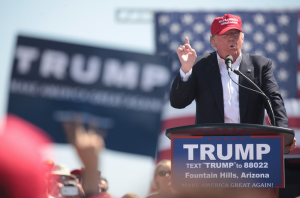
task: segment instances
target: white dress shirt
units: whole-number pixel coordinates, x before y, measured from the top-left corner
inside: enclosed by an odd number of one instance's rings
[[[224,122],[227,123],[240,123],[239,96],[239,87],[235,83],[231,81],[230,77],[228,76],[228,72],[226,67],[225,60],[220,57],[217,52],[217,58],[220,71],[221,79],[223,90],[224,113]],[[185,73],[180,69],[180,74],[183,81],[187,81],[192,73],[192,68],[189,72]],[[241,52],[236,61],[232,64],[232,68],[238,70],[242,59],[242,55]],[[239,77],[239,76],[232,72],[231,71],[231,76],[234,81],[238,83]]]

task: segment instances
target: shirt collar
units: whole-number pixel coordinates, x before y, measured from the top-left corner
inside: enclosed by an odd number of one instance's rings
[[[240,54],[234,63],[231,64],[234,65],[232,64],[236,65],[237,64],[239,66],[241,62],[242,58],[242,53],[240,53]],[[221,64],[225,64],[225,60],[220,57],[218,53],[217,54],[217,60],[219,64],[219,67]]]

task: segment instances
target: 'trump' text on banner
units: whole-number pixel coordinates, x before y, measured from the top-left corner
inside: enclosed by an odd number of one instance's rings
[[[164,102],[164,97],[170,83],[170,70],[167,59],[162,57],[86,46],[40,39],[18,36],[14,57],[10,88],[8,112],[15,114],[27,120],[41,128],[51,135],[55,142],[62,143],[66,142],[62,127],[62,122],[71,120],[75,114],[80,114],[86,124],[91,119],[97,122],[99,127],[106,132],[105,140],[107,148],[115,150],[151,156],[155,156],[156,143],[160,125],[160,117]]]
[[[172,137],[172,187],[217,187],[228,188],[232,187],[239,188],[267,188],[284,187],[283,156],[283,136],[271,136],[267,137],[257,136],[204,136],[192,137]]]

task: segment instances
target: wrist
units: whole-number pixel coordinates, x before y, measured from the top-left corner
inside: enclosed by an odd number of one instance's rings
[[[186,75],[191,69],[192,68],[188,69],[187,69],[182,66],[181,69]]]

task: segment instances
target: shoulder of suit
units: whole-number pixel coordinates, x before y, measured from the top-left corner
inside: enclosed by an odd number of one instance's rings
[[[255,65],[259,65],[263,66],[268,64],[268,63],[272,60],[268,58],[260,55],[257,55],[246,53],[243,52],[242,56],[242,60],[244,58],[249,59],[250,62]]]
[[[213,57],[211,56],[214,56],[216,52],[215,51],[213,52],[208,53],[201,55],[203,56],[198,56],[195,61],[194,65],[194,69],[196,67],[202,67],[206,65],[205,63],[211,58]]]

